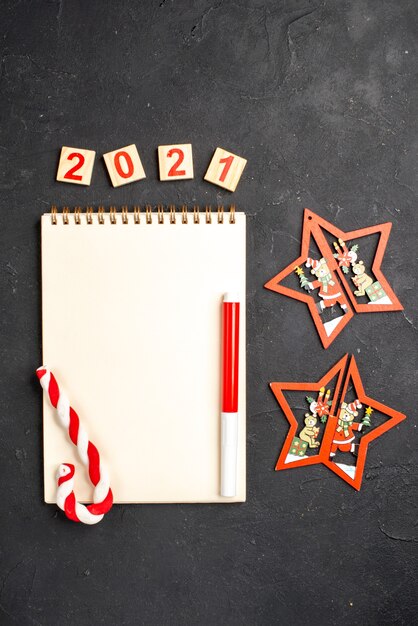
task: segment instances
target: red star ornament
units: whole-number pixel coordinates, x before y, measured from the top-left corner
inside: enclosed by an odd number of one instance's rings
[[[399,311],[404,309],[381,271],[381,265],[388,240],[392,224],[388,222],[354,231],[344,232],[320,217],[310,210],[305,208],[304,213],[301,255],[264,285],[268,289],[306,303],[310,312],[324,348],[328,347],[356,313],[373,313],[381,311]],[[339,240],[352,242],[357,239],[371,235],[380,234],[378,243],[371,270],[375,280],[374,284],[381,288],[381,296],[374,301],[366,303],[358,302],[352,290],[342,269],[343,265],[347,266],[346,259],[340,265],[324,235],[324,230]],[[317,246],[330,271],[330,284],[333,285],[331,295],[324,294],[320,303],[316,301],[314,296],[300,290],[287,287],[282,284],[284,279],[295,272],[299,273],[302,265],[313,261],[316,265],[316,260],[309,259],[309,250],[311,237]],[[327,306],[333,306],[338,303],[343,313],[338,317],[324,324],[317,306],[323,303]]]
[[[289,423],[289,430],[275,467],[276,470],[280,470],[322,463],[330,469],[356,490],[360,490],[369,443],[383,434],[405,419],[405,415],[381,403],[366,395],[354,356],[346,355],[317,382],[270,382],[270,387],[286,417]],[[332,396],[329,414],[319,447],[314,449],[312,454],[303,456],[299,458],[290,453],[292,446],[297,438],[297,432],[301,427],[285,397],[284,391],[298,391],[319,393],[321,389],[329,387],[333,379],[337,379]],[[371,430],[362,434],[357,447],[357,458],[355,466],[340,462],[345,456],[335,457],[332,451],[335,447],[336,431],[339,423],[338,418],[349,388],[353,389],[358,402],[363,408],[367,407],[365,414],[372,409],[389,418]],[[350,452],[346,452],[351,458],[355,458]]]

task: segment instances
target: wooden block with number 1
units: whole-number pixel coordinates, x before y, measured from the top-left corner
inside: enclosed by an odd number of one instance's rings
[[[176,144],[174,145],[168,145],[158,146],[158,153],[160,177],[161,181],[177,180],[182,179],[193,179],[194,175],[193,169],[192,146],[191,144]]]
[[[144,169],[135,144],[134,144],[109,152],[103,155],[104,160],[113,186],[116,187],[137,181],[146,177]]]
[[[90,185],[95,157],[95,151],[86,149],[75,148],[63,146],[61,151],[56,180],[62,182],[84,185]]]
[[[215,151],[206,173],[204,179],[214,184],[224,188],[234,193],[243,171],[246,165],[247,160],[218,147]]]

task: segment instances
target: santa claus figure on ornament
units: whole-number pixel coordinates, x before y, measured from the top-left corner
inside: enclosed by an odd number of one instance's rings
[[[354,444],[355,436],[354,431],[361,431],[364,425],[365,424],[353,421],[358,415],[357,409],[361,408],[362,406],[358,399],[348,404],[344,402],[341,405],[336,429],[334,433],[333,439],[330,451],[330,458],[334,457],[337,451],[355,453],[358,444]]]
[[[319,260],[308,258],[306,262],[306,267],[311,268],[311,273],[317,277],[317,280],[310,282],[307,281],[303,287],[307,290],[312,290],[319,288],[318,296],[322,299],[317,305],[320,314],[326,309],[333,306],[338,303],[345,314],[347,310],[347,305],[344,297],[340,290],[339,284],[333,279],[331,272],[324,257]]]

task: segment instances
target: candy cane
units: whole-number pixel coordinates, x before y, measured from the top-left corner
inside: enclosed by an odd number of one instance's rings
[[[66,463],[60,464],[57,474],[57,504],[65,513],[69,519],[91,525],[100,522],[113,505],[113,497],[110,486],[108,473],[102,463],[97,448],[89,440],[86,432],[81,425],[78,415],[70,405],[67,397],[60,389],[54,376],[48,368],[43,366],[37,369],[36,373],[42,387],[47,394],[52,405],[57,411],[60,423],[68,431],[72,443],[77,446],[78,453],[82,462],[88,469],[90,479],[94,486],[93,499],[93,504],[86,506],[76,501],[74,491],[74,465]]]

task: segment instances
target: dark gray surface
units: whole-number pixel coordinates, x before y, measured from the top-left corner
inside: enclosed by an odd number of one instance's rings
[[[0,144],[2,335],[0,474],[2,489],[0,517],[0,623],[5,624],[232,624],[349,625],[417,624],[417,530],[416,371],[416,220],[418,185],[417,86],[418,7],[415,0],[236,2],[61,2],[1,2],[0,49]],[[39,216],[54,202],[61,205],[232,201],[248,213],[248,502],[237,506],[115,506],[104,522],[93,528],[73,524],[42,501],[41,394],[33,373],[41,359]],[[298,255],[304,205],[348,230],[389,220],[394,222],[384,269],[405,308],[403,312],[356,317],[327,351],[323,350],[304,305],[262,289],[263,283]],[[408,414],[408,419],[371,446],[362,491],[357,493],[323,466],[276,473],[272,470],[287,430],[285,419],[267,387],[268,380],[316,380],[347,351],[356,355],[366,389],[372,396]],[[156,148],[159,143],[193,143],[196,179],[191,181],[164,184],[157,181]],[[116,189],[110,186],[100,154],[136,142],[147,173],[147,180]],[[212,152],[219,145],[246,157],[249,164],[233,196],[201,180]],[[95,148],[98,155],[90,189],[54,182],[60,146]]]

